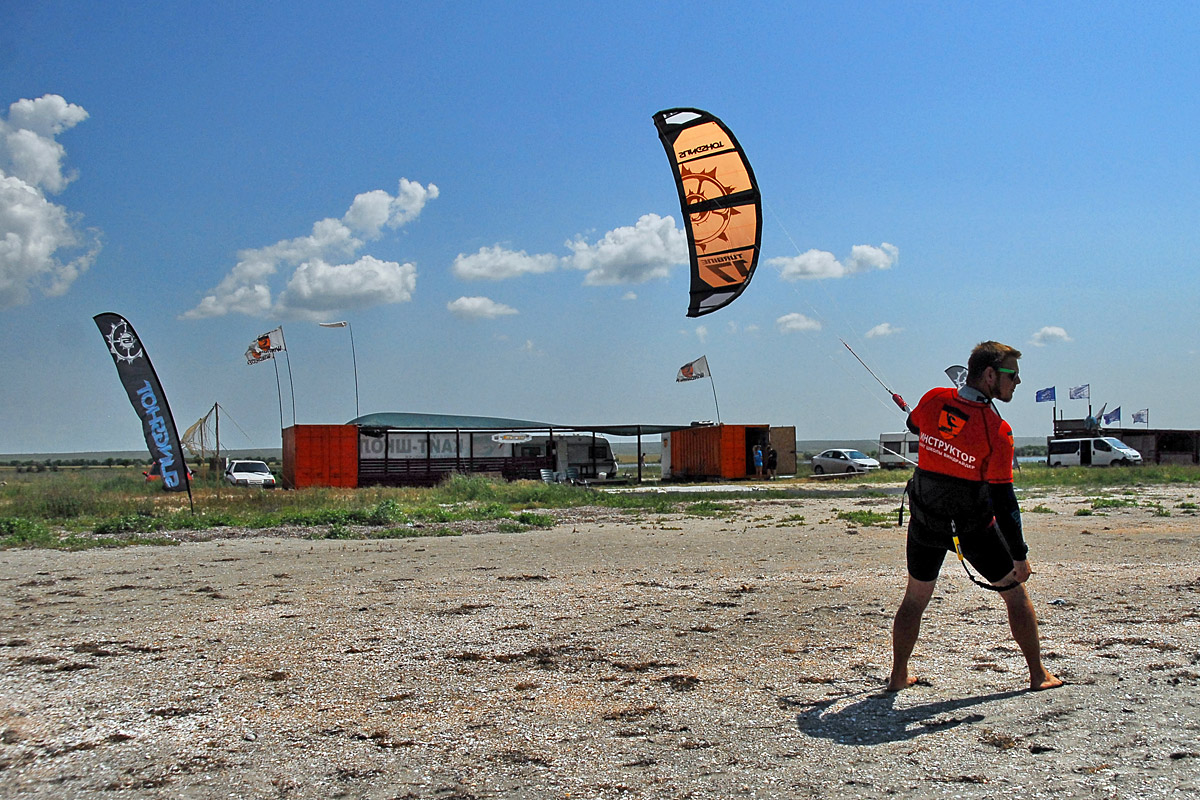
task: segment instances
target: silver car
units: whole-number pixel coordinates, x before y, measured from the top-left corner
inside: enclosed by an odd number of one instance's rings
[[[851,449],[836,448],[824,451],[812,458],[812,468],[814,474],[820,474],[863,473],[880,468],[880,463],[875,459],[857,450]]]

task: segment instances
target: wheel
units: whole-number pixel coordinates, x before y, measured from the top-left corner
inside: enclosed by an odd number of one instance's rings
[[[813,470],[814,474],[818,474],[819,475],[824,473],[824,468],[820,465],[814,465]]]
[[[858,471],[853,467],[848,467],[846,470],[846,474],[854,474]]]

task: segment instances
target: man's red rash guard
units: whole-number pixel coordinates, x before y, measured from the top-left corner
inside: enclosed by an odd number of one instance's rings
[[[988,403],[967,400],[954,388],[934,388],[926,393],[909,416],[908,425],[919,437],[918,466],[920,470],[976,483],[986,483],[994,516],[1015,560],[1025,560],[1028,550],[1023,538],[1020,513],[1012,483],[1014,446],[1011,426]]]

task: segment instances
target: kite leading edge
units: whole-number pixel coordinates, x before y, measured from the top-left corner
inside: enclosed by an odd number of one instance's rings
[[[673,168],[687,235],[691,273],[690,303],[687,316],[697,317],[719,310],[737,298],[748,285],[757,265],[760,247],[762,222],[760,193],[751,167],[735,137],[719,118],[699,109],[676,108],[657,112],[653,119]]]

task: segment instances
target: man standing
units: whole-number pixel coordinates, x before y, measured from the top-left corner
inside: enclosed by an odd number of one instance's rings
[[[887,690],[898,691],[916,683],[907,666],[919,635],[922,616],[932,596],[946,552],[958,550],[997,589],[1005,602],[1011,631],[1026,660],[1033,691],[1060,687],[1063,682],[1048,671],[1042,663],[1037,618],[1023,583],[1032,575],[1022,531],[1020,512],[1013,487],[1013,431],[994,408],[993,401],[1009,402],[1019,382],[1019,350],[992,340],[976,346],[970,356],[965,387],[931,389],[908,417],[908,428],[919,437],[918,465],[909,486],[911,513],[907,539],[908,585],[893,625],[893,665]]]

